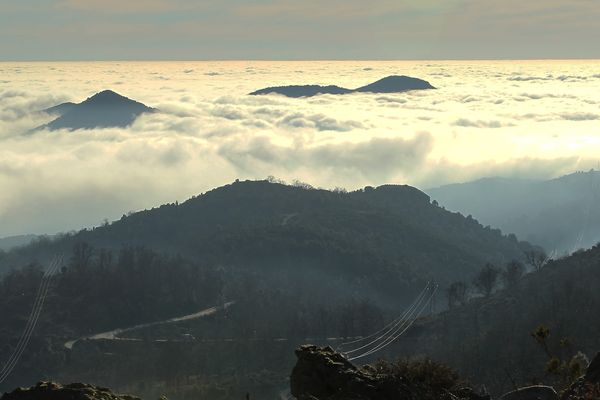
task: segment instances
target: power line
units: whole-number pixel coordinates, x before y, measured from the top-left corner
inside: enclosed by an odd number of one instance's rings
[[[378,342],[391,333],[392,334],[403,326],[408,316],[412,315],[413,311],[419,306],[422,301],[425,294],[429,287],[429,282],[427,285],[415,300],[404,313],[390,324],[388,324],[388,329],[384,328],[378,332],[369,336],[372,337],[385,330],[385,332],[383,333],[374,340],[364,345],[349,351],[344,352],[346,355],[354,353],[358,351],[366,348]],[[401,326],[398,328],[399,324]]]
[[[426,302],[422,306],[418,313],[406,327],[402,331],[387,338],[384,342],[380,344],[376,347],[364,353],[354,357],[348,359],[352,361],[365,357],[381,350],[388,346],[395,341],[405,333],[414,323],[419,317],[432,299],[435,295],[439,286],[436,286]]]
[[[404,312],[404,313],[399,316],[378,331],[367,336],[359,339],[348,342],[342,343],[338,346],[338,349],[344,346],[348,345],[362,342],[370,339],[378,335],[387,330],[391,327],[395,327],[399,322],[403,320],[410,309],[414,307],[417,302],[426,292],[430,284],[428,281],[425,287],[419,294],[410,306]],[[348,352],[355,351],[353,350]]]
[[[56,257],[42,277],[42,279],[26,326],[18,342],[16,347],[3,368],[0,372],[0,383],[2,383],[12,372],[20,359],[30,340],[39,319],[50,285],[52,277],[62,262]]]

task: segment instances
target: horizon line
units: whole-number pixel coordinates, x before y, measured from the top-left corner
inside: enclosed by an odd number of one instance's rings
[[[488,62],[492,61],[501,62],[506,62],[527,61],[531,62],[564,61],[573,61],[600,62],[600,58],[446,58],[412,58],[398,59],[376,58],[360,58],[356,59],[348,58],[313,59],[309,58],[305,59],[281,59],[251,58],[247,59],[225,58],[216,58],[214,59],[51,59],[26,59],[0,60],[0,63],[6,63],[27,62],[38,63],[49,62],[53,63],[58,62],[72,62],[76,63],[83,62],[429,62],[433,61],[474,62]]]

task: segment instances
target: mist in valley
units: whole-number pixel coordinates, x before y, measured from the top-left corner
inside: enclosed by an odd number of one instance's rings
[[[458,1],[436,2],[360,1],[292,2],[288,0],[209,2],[147,0],[131,3],[111,1],[29,0],[0,4],[0,381],[0,400],[222,400],[245,399],[352,400],[547,400],[600,399],[600,207],[600,70],[597,21],[600,9],[591,1]]]

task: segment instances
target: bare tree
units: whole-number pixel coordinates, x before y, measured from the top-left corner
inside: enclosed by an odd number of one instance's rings
[[[464,281],[458,281],[451,284],[447,291],[448,300],[448,304],[449,308],[453,308],[457,305],[463,305],[466,303],[468,286]]]
[[[502,272],[502,277],[506,288],[514,288],[523,276],[525,272],[525,268],[522,263],[516,261],[512,261],[506,265],[504,270]]]
[[[488,263],[479,273],[473,282],[474,285],[479,292],[486,297],[490,296],[496,286],[498,278],[500,271],[493,265]]]
[[[531,250],[524,253],[527,264],[531,266],[538,273],[546,264],[550,260],[546,253],[541,250]]]

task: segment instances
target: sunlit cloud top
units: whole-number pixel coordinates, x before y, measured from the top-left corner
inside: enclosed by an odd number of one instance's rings
[[[321,187],[353,189],[390,183],[410,184],[422,188],[492,176],[546,179],[597,166],[600,152],[600,93],[596,89],[600,82],[600,61],[498,61],[314,61],[292,62],[249,61],[179,62],[117,62],[0,63],[0,187],[9,189],[0,191],[0,236],[25,233],[49,233],[99,225],[103,219],[116,220],[124,213],[186,198],[238,179],[263,179],[270,174],[290,182],[296,179]],[[38,111],[65,101],[79,102],[103,89],[111,89],[162,111],[140,116],[130,127],[72,131],[65,130],[29,132],[55,118]],[[354,89],[395,73],[424,78],[438,89],[392,94],[359,93],[294,99],[276,95],[260,96],[246,95],[262,87],[289,84],[333,84]]]

